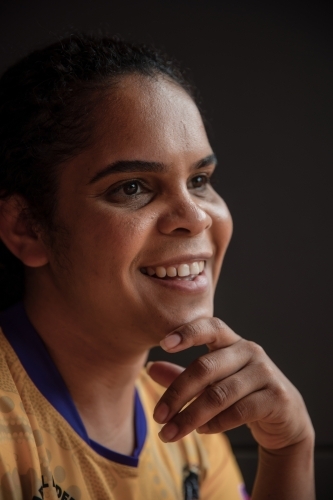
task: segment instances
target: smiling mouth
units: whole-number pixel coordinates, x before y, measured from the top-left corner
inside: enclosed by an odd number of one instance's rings
[[[192,281],[204,271],[205,265],[205,261],[196,261],[198,262],[184,263],[180,264],[180,265],[164,267],[162,266],[141,268],[140,271],[144,274],[154,278],[168,280],[188,280]]]

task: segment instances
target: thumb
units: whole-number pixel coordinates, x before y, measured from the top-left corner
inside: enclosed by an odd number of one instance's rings
[[[186,369],[182,367],[169,362],[163,361],[158,361],[156,362],[148,362],[146,366],[146,370],[149,376],[156,382],[161,385],[165,387],[169,387],[174,380]]]

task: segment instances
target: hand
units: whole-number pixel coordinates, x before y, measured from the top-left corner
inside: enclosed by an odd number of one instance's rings
[[[186,369],[164,362],[155,362],[149,368],[149,375],[157,382],[168,388],[156,406],[153,418],[160,423],[167,423],[159,433],[163,442],[176,441],[195,429],[200,433],[216,433],[247,424],[259,445],[268,450],[278,450],[313,438],[313,429],[302,398],[297,390],[272,362],[261,347],[253,342],[243,339],[217,318],[203,318],[177,328],[161,342],[161,346],[170,353],[182,351],[192,346],[206,344],[210,351],[196,360]]]

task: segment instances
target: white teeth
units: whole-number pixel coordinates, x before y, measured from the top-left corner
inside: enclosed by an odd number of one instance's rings
[[[166,269],[166,273],[168,277],[176,277],[177,275],[177,270],[176,268],[171,266]]]
[[[190,274],[199,274],[200,270],[199,272],[199,264],[196,262],[194,262],[190,264]]]
[[[178,268],[178,276],[182,277],[189,276],[190,274],[190,269],[189,265],[185,264],[181,264]]]
[[[156,275],[160,278],[164,278],[166,276],[167,272],[165,268],[161,266],[160,266],[156,268]]]
[[[147,267],[145,270],[147,275],[152,276],[156,275],[159,278],[163,278],[167,276],[170,277],[174,277],[178,276],[180,277],[195,276],[201,273],[204,269],[205,265],[205,261],[199,261],[197,262],[193,262],[189,264],[181,264],[177,267],[173,266],[170,266],[166,268],[162,266],[158,266],[155,268],[151,267]]]

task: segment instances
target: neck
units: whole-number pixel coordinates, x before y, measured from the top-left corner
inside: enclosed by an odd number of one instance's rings
[[[28,299],[24,301],[26,310],[30,320],[42,338],[53,360],[64,380],[85,426],[90,438],[106,447],[123,454],[130,455],[135,447],[134,418],[134,392],[135,382],[147,356],[147,351],[129,352],[119,344],[119,338],[116,342],[112,342],[112,331],[108,332],[110,336],[100,335],[98,326],[93,330],[80,328],[80,324],[69,314],[66,308],[56,307],[56,303],[49,304],[44,301],[32,300],[31,295],[27,295]]]

